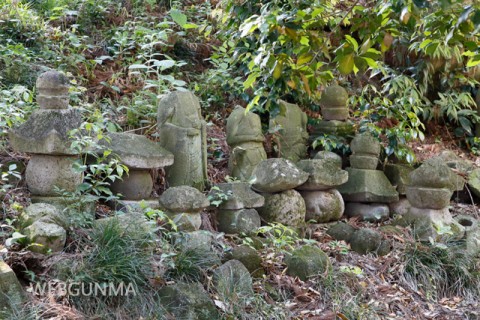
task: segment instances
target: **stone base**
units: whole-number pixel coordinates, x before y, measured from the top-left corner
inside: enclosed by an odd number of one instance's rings
[[[412,187],[407,187],[407,198],[412,205],[417,208],[434,209],[442,209],[448,207],[453,193],[450,189],[444,188],[434,188]]]
[[[465,228],[465,250],[467,254],[471,256],[476,257],[480,256],[480,234],[478,224],[478,220],[477,220],[471,216],[465,215],[460,215],[455,217],[456,221]]]
[[[354,126],[352,122],[348,121],[343,121],[333,120],[329,121],[323,120],[313,126],[313,132],[312,136],[314,137],[319,136],[324,134],[333,135],[342,135],[342,136],[354,134]]]
[[[388,203],[400,200],[398,194],[385,175],[382,171],[374,170],[357,169],[353,168],[346,168],[349,175],[348,182],[337,188],[342,195],[345,202],[351,202],[382,203]]]
[[[92,196],[83,196],[81,199],[75,198],[55,197],[41,196],[31,196],[31,203],[44,203],[52,205],[64,215],[69,219],[69,223],[74,223],[76,219],[95,220],[96,204],[96,198]]]
[[[160,209],[160,205],[158,199],[147,199],[145,200],[113,200],[109,202],[109,206],[114,210],[119,211],[130,212],[134,212],[143,211],[144,208]]]
[[[239,234],[243,233],[247,235],[251,235],[256,233],[257,229],[261,226],[261,221],[260,217],[258,213],[255,209],[243,209],[239,210],[220,210],[217,215],[218,225],[218,230],[225,233],[230,234]]]
[[[137,200],[146,199],[150,197],[152,191],[153,185],[153,181],[151,176],[149,170],[142,170],[130,169],[128,175],[123,175],[122,180],[116,179],[111,185],[110,190],[115,194],[121,194],[123,199]]]
[[[56,188],[69,192],[73,192],[76,190],[77,186],[81,184],[83,179],[83,172],[76,172],[73,167],[74,165],[75,157],[63,156],[57,156],[34,154],[31,157],[26,169],[25,178],[28,188],[33,195],[46,196],[56,194]]]
[[[390,203],[389,205],[390,213],[393,215],[402,215],[400,216],[407,214],[411,207],[411,205],[409,201],[405,197],[401,197],[399,201]]]
[[[177,227],[178,231],[196,231],[200,229],[201,223],[202,222],[200,213],[179,213],[171,214],[167,213],[170,217]]]
[[[345,214],[350,218],[355,217],[360,217],[362,221],[377,222],[385,220],[389,218],[390,211],[388,205],[384,204],[377,204],[373,203],[369,204],[357,203],[351,202],[346,204],[345,210]]]
[[[345,207],[343,199],[340,193],[335,188],[327,191],[302,191],[300,192],[305,202],[306,208],[306,221],[314,220],[318,223],[322,223],[339,220],[344,213]]]
[[[408,213],[403,216],[404,223],[412,226],[416,238],[417,238],[421,241],[430,241],[430,239],[437,241],[443,241],[453,239],[461,239],[464,235],[465,231],[465,227],[460,224],[452,218],[448,208],[438,209],[427,209],[417,208],[412,206],[408,212]]]

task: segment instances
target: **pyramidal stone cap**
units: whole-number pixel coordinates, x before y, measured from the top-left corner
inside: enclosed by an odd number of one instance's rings
[[[120,157],[122,163],[123,163],[128,167],[134,169],[144,169],[159,168],[172,165],[174,161],[174,157],[172,153],[161,147],[160,144],[153,141],[142,135],[127,133],[109,133],[108,136],[111,141],[101,140],[100,144],[107,149],[112,150],[112,152]]]
[[[69,81],[67,77],[63,74],[59,72],[55,71],[48,71],[38,76],[36,83],[36,87],[38,92],[37,97],[37,101],[41,109],[68,109],[69,97],[68,93],[69,91]]]

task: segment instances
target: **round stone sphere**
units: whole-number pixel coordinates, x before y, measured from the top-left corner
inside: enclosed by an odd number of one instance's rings
[[[76,187],[82,183],[83,175],[84,174],[74,171],[73,166],[74,157],[42,155],[34,154],[31,158],[26,169],[26,180],[28,188],[33,195],[46,196],[57,196],[58,194],[55,190],[55,186],[64,191],[72,192],[76,190]]]
[[[130,169],[129,174],[122,177],[122,180],[118,179],[113,182],[110,188],[113,193],[116,194],[120,193],[122,195],[121,199],[132,200],[137,200],[148,199],[152,191],[153,185],[153,181],[151,176],[149,170],[136,170]]]

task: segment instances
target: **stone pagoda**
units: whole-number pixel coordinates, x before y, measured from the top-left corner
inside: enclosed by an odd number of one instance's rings
[[[313,131],[313,136],[318,136],[324,134],[336,135],[337,134],[344,135],[353,133],[353,122],[348,121],[349,113],[349,109],[347,104],[348,100],[348,93],[344,88],[338,85],[333,85],[326,88],[321,97],[320,103],[323,120],[314,126]]]
[[[32,202],[44,202],[56,205],[62,202],[57,190],[72,192],[82,183],[83,173],[74,169],[74,162],[79,156],[77,152],[71,148],[71,141],[69,132],[80,127],[82,120],[81,113],[77,110],[69,107],[69,80],[64,74],[54,71],[49,71],[40,75],[36,82],[37,92],[37,101],[40,108],[34,111],[26,122],[12,130],[9,134],[9,138],[11,145],[15,151],[29,153],[31,157],[26,169],[26,183],[32,195]]]
[[[350,145],[353,154],[350,157],[350,167],[346,169],[348,173],[348,182],[338,189],[347,203],[345,210],[346,215],[350,217],[357,216],[364,220],[371,221],[377,221],[385,219],[389,217],[389,210],[388,203],[399,201],[399,195],[386,176],[383,171],[376,170],[378,164],[381,147],[379,141],[367,132],[355,136]]]
[[[342,158],[334,153],[326,151],[319,151],[313,160],[302,160],[297,163],[297,167],[310,174],[307,181],[296,188],[301,194],[305,202],[306,208],[306,221],[314,220],[318,223],[322,223],[339,220],[343,215],[345,207],[342,196],[336,188],[348,181],[348,173],[340,167],[342,166]]]

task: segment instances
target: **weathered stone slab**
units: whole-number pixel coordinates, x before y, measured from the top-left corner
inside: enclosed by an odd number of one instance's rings
[[[454,239],[461,239],[465,233],[465,228],[452,218],[448,208],[438,209],[426,209],[416,208],[412,206],[407,214],[403,215],[404,222],[408,225],[412,225],[415,236],[422,241],[430,241],[430,239],[437,241],[442,241]]]
[[[280,158],[272,158],[263,161],[255,168],[252,180],[252,188],[260,192],[279,192],[288,190],[299,186],[306,182],[309,176],[309,174],[298,168],[295,164],[288,160]]]
[[[334,189],[324,191],[302,191],[300,192],[305,202],[306,208],[306,221],[314,220],[318,223],[322,223],[339,220],[342,216],[345,209],[344,201],[340,193]]]
[[[368,132],[363,132],[365,133],[357,134],[351,142],[350,147],[354,155],[369,155],[378,158],[380,154],[381,150],[381,146],[379,141]]]
[[[51,70],[43,73],[37,78],[36,85],[37,91],[38,93],[36,99],[41,109],[67,109],[69,101],[69,81],[67,77],[63,74],[59,72]]]
[[[446,188],[434,188],[412,187],[407,187],[407,198],[411,205],[418,208],[433,209],[441,209],[445,208],[449,206],[451,197],[454,191]]]
[[[255,234],[257,230],[261,225],[261,221],[260,217],[258,213],[255,209],[250,209],[230,210],[224,209],[219,211],[217,215],[218,225],[218,230],[225,233],[230,234],[239,234],[243,233],[247,235]]]
[[[374,170],[368,170],[351,168],[347,168],[346,171],[348,172],[349,178],[347,182],[339,187],[338,188],[343,197],[344,201],[351,202],[388,203],[398,201],[399,197],[394,187],[390,183],[382,171]]]
[[[220,204],[219,208],[224,209],[231,209],[231,210],[247,208],[257,208],[263,206],[264,202],[264,198],[259,194],[253,191],[250,184],[245,182],[233,182],[231,183],[220,183],[215,185],[219,190],[212,188],[209,195],[214,198],[219,194],[228,195],[228,199],[224,201]]]
[[[303,184],[297,187],[298,190],[326,190],[334,188],[347,182],[348,178],[348,173],[340,168],[337,163],[338,162],[326,159],[322,160],[317,160],[302,160],[297,163],[297,167],[309,174],[308,180]]]
[[[197,213],[201,211],[205,208],[209,206],[209,201],[205,195],[195,188],[187,186],[182,186],[178,187],[173,187],[168,189],[160,196],[159,201],[160,205],[167,211],[173,213]]]
[[[351,167],[359,169],[375,170],[377,168],[379,160],[376,156],[364,155],[354,154],[349,157],[349,159]]]
[[[109,133],[108,136],[109,140],[103,139],[99,142],[105,149],[109,149],[115,154],[119,156],[122,163],[128,167],[134,169],[143,169],[160,168],[172,165],[174,162],[174,155],[160,146],[160,144],[153,141],[142,135],[126,133]]]
[[[335,153],[327,151],[320,151],[316,153],[313,159],[316,160],[329,160],[327,161],[333,163],[339,168],[343,167],[342,166],[342,157]]]
[[[33,112],[26,122],[15,128],[9,132],[9,141],[12,147],[16,151],[29,153],[55,155],[75,155],[77,152],[71,149],[71,143],[72,141],[68,135],[69,131],[76,129],[81,126],[82,118],[80,112],[74,109],[56,110],[45,110],[41,109]]]
[[[208,294],[200,283],[182,283],[180,282],[170,286],[165,286],[158,290],[158,292],[162,305],[178,319],[207,320],[219,319],[220,316],[212,300],[211,301]]]
[[[478,197],[480,197],[480,169],[475,169],[469,174],[468,179],[468,185],[470,189],[470,191]]]

